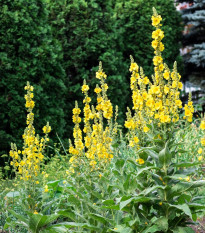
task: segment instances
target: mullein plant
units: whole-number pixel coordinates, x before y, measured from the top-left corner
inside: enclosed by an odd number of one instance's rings
[[[101,62],[100,61],[98,73],[96,71],[96,78],[100,80],[100,87],[98,84],[94,90],[97,96],[97,103],[95,107],[91,104],[91,99],[88,94],[89,88],[85,80],[82,87],[82,91],[84,95],[84,99],[83,101],[84,105],[83,114],[84,115],[83,122],[84,123],[83,130],[81,130],[80,124],[82,120],[80,116],[81,111],[76,101],[75,107],[73,110],[73,123],[75,124],[73,132],[74,142],[73,144],[70,139],[69,142],[70,142],[69,153],[72,155],[69,161],[71,165],[68,174],[75,172],[74,168],[83,163],[88,162],[92,170],[97,167],[104,166],[113,158],[113,153],[111,145],[116,134],[118,125],[117,122],[117,106],[116,109],[115,117],[113,120],[113,107],[111,102],[108,98],[107,94],[108,86],[106,82],[107,75],[103,71]]]
[[[132,95],[134,115],[132,115],[132,111],[128,109],[125,126],[128,130],[129,147],[133,148],[135,158],[128,158],[127,161],[132,163],[136,168],[137,181],[139,190],[135,189],[129,196],[118,198],[123,204],[121,209],[130,214],[129,223],[126,225],[118,225],[112,230],[118,232],[118,228],[126,227],[127,232],[170,232],[193,232],[191,228],[187,226],[186,220],[190,218],[195,222],[197,218],[197,212],[205,207],[196,203],[192,195],[194,192],[197,193],[197,188],[205,185],[205,180],[195,180],[195,173],[201,163],[200,161],[194,163],[186,161],[177,162],[176,159],[180,153],[187,153],[179,148],[183,144],[177,141],[175,135],[179,128],[179,113],[182,108],[182,103],[180,99],[180,91],[183,87],[180,81],[181,77],[177,71],[177,66],[175,62],[172,70],[163,62],[162,53],[164,47],[162,40],[164,37],[164,33],[161,29],[161,17],[153,8],[152,24],[156,30],[152,33],[154,53],[153,63],[154,65],[154,74],[151,81],[144,74],[143,69],[138,66],[131,56],[131,61],[130,72],[132,72],[130,86],[132,91]],[[188,102],[184,108],[184,119],[188,122],[192,122],[194,110],[190,94]],[[205,127],[204,119],[200,126],[203,131]],[[201,141],[201,145],[205,145],[205,138],[203,137]],[[134,223],[132,227],[129,225],[132,219]],[[138,217],[133,217],[136,212]]]
[[[129,146],[139,149],[139,144],[144,145],[139,138],[143,140],[142,132],[147,133],[151,130],[151,124],[155,124],[158,129],[163,128],[167,125],[173,124],[179,121],[179,112],[182,107],[182,102],[180,99],[180,91],[183,87],[180,74],[177,71],[177,66],[176,62],[174,63],[173,70],[170,70],[163,60],[162,55],[164,48],[162,41],[164,37],[164,33],[161,29],[161,16],[157,14],[156,10],[153,9],[152,24],[155,28],[152,35],[153,40],[151,44],[154,50],[154,56],[153,60],[154,68],[154,74],[151,79],[144,75],[143,69],[136,64],[131,56],[130,72],[131,72],[130,86],[132,91],[132,95],[134,115],[132,116],[131,110],[129,108],[127,114],[127,119],[125,122],[125,126],[128,130],[129,134]],[[194,110],[190,94],[188,104],[184,106],[185,114],[184,118],[191,123]],[[139,159],[140,163],[144,163],[144,161]],[[161,138],[160,133],[157,137]]]
[[[37,184],[39,183],[38,178],[40,171],[40,167],[44,160],[44,151],[46,144],[49,140],[48,135],[50,133],[51,129],[48,122],[43,128],[44,137],[40,138],[40,136],[36,134],[34,126],[34,115],[33,111],[35,104],[34,99],[33,101],[34,96],[33,91],[34,87],[28,82],[24,89],[28,92],[25,96],[26,103],[25,106],[27,110],[27,118],[26,122],[27,126],[22,137],[24,142],[22,150],[18,150],[16,145],[13,142],[11,145],[10,155],[12,158],[11,164],[14,168],[16,175],[20,177],[23,181],[35,182]]]

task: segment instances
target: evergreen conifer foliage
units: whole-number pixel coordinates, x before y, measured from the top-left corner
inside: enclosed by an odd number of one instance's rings
[[[191,52],[188,55],[185,59],[185,62],[193,66],[191,68],[200,69],[205,67],[205,0],[196,0],[191,2],[192,5],[188,8],[183,10],[182,13],[182,17],[184,21],[185,25],[191,25],[190,30],[187,34],[184,35],[184,39],[183,42],[184,46],[192,46]]]
[[[63,104],[64,105],[63,95],[65,91],[64,80],[64,72],[61,66],[61,60],[60,53],[61,47],[59,43],[53,39],[51,28],[48,24],[48,11],[44,0],[0,0],[0,90],[1,94],[0,99],[0,107],[1,111],[0,118],[1,123],[0,130],[0,151],[6,153],[8,150],[12,141],[18,143],[13,137],[20,139],[25,127],[24,119],[26,114],[24,107],[25,103],[24,96],[24,87],[27,81],[34,84],[34,93],[37,112],[34,112],[36,121],[35,124],[37,132],[41,132],[42,127],[48,120],[51,124],[51,127],[56,129],[59,134],[63,134],[64,120]]]

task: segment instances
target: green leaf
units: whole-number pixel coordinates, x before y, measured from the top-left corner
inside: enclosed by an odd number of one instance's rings
[[[47,216],[40,214],[32,214],[30,215],[29,224],[29,229],[33,232],[35,233],[39,231],[41,226],[43,226],[44,222],[47,220]]]
[[[111,221],[111,220],[108,219],[98,214],[90,213],[92,214],[89,214],[87,215],[94,219],[105,224]]]
[[[60,215],[58,214],[53,214],[51,215],[46,215],[46,218],[42,218],[39,223],[39,228],[43,228],[42,227],[51,223],[57,219],[58,219]]]
[[[193,162],[195,163],[191,162],[185,162],[181,163],[177,163],[172,165],[172,166],[177,167],[189,167],[196,166],[200,164],[200,162]]]
[[[162,217],[158,219],[153,223],[156,225],[157,225],[159,230],[165,232],[168,230],[168,219],[166,217]]]
[[[109,209],[116,210],[120,210],[120,209],[119,205],[112,205],[108,206],[101,206],[100,209]]]
[[[126,206],[131,203],[134,198],[133,197],[125,201],[120,202],[120,210],[121,210]]]
[[[60,181],[61,180],[57,180],[55,181],[49,181],[47,184],[49,188],[54,188],[52,189],[56,190]]]
[[[76,219],[76,214],[74,213],[70,210],[61,210],[57,212],[57,214],[62,216],[67,217],[74,221],[78,221]]]
[[[41,231],[41,233],[61,233],[66,232],[64,233],[68,232],[67,228],[63,226],[58,226],[52,225],[54,226],[51,226]]]
[[[110,206],[115,204],[114,200],[105,200],[101,202],[105,205]]]
[[[55,225],[56,226],[63,226],[67,228],[79,227],[82,228],[94,230],[99,230],[100,228],[84,223],[67,222],[63,222]]]
[[[183,194],[181,195],[180,195],[178,199],[178,203],[181,204],[188,202],[190,202],[192,197],[190,197],[192,196],[187,194]]]
[[[137,197],[133,197],[125,201],[120,202],[120,210],[122,210],[125,206],[129,205],[132,201],[135,203],[144,203],[150,201],[151,199],[147,197],[141,196]]]
[[[9,212],[15,217],[19,220],[21,221],[28,227],[29,220],[22,215],[16,213],[15,211],[8,209],[8,213]]]
[[[116,163],[115,164],[116,168],[120,170],[121,168],[122,170],[123,165],[124,167],[125,161],[124,159],[117,159]]]
[[[142,232],[143,233],[153,233],[159,231],[159,229],[157,225],[154,225],[150,227]]]
[[[117,227],[116,225],[114,229],[110,229],[108,230],[112,232],[127,233],[132,233],[132,229],[129,227],[124,226],[126,225],[117,225]]]
[[[196,203],[190,203],[189,206],[189,208],[196,210],[200,210],[205,209],[205,205],[200,204]]]
[[[165,186],[164,186],[156,185],[158,186],[154,186],[146,189],[140,193],[140,195],[144,195],[145,196],[149,194],[158,189],[163,189],[161,190],[165,189]]]
[[[195,232],[192,228],[188,227],[178,227],[174,229],[173,232],[174,233],[195,233]]]
[[[161,169],[154,166],[149,166],[151,167],[147,167],[140,169],[138,169],[138,171],[136,175],[137,177],[146,171],[153,169]]]
[[[187,204],[177,205],[171,205],[171,204],[168,206],[173,207],[182,211],[188,216],[192,219],[192,215],[189,207]]]
[[[170,152],[168,147],[169,141],[167,141],[164,149],[159,152],[159,164],[163,165],[161,166],[166,166],[171,162],[172,156]]]
[[[70,196],[69,198],[68,196],[67,202],[71,204],[72,205],[80,206],[81,204],[81,203],[76,197],[72,196]]]
[[[145,153],[146,151],[148,155],[149,155],[154,159],[156,160],[154,161],[158,161],[159,157],[158,153],[157,153],[154,151],[150,149],[144,149]]]

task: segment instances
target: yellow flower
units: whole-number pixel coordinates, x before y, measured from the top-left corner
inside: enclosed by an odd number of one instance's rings
[[[139,138],[137,137],[138,136],[134,137],[134,142],[137,144],[139,142]]]
[[[145,161],[143,159],[139,158],[140,159],[136,159],[136,163],[137,162],[141,165],[145,163]]]
[[[162,52],[164,49],[164,45],[161,41],[160,43],[159,50]]]
[[[80,108],[74,108],[73,111],[74,116],[75,115],[79,115],[81,111]]]
[[[156,27],[160,24],[160,22],[162,19],[163,18],[159,15],[155,16],[152,16],[152,24],[155,28]]]
[[[90,166],[94,166],[93,167],[98,163],[94,160],[93,159],[90,163]]]
[[[200,162],[203,158],[203,156],[199,156],[198,159]]]
[[[94,92],[98,93],[97,94],[101,92],[103,90],[101,88],[97,87],[94,89]]]
[[[201,142],[202,146],[205,146],[205,137],[201,139]]]
[[[156,49],[158,45],[158,41],[157,40],[153,40],[152,42],[152,46],[155,50]]]
[[[183,88],[183,86],[182,82],[179,82],[178,84],[178,88],[181,89]]]
[[[33,214],[37,214],[39,213],[35,210]]]
[[[163,75],[166,80],[169,80],[170,73],[166,71],[166,73],[165,71]]]
[[[163,71],[164,67],[164,65],[162,64],[159,65],[159,70],[162,71]]]
[[[139,67],[138,66],[136,63],[131,63],[129,71],[131,72],[134,71],[138,72]]]
[[[200,148],[199,147],[198,154],[202,154],[203,150],[204,149]]]
[[[82,86],[82,92],[87,92],[89,90],[89,86],[85,84]]]
[[[190,177],[189,176],[184,179],[189,182],[190,181]]]
[[[153,62],[155,66],[156,66],[161,63],[162,63],[163,60],[161,56],[156,56],[153,58]]]
[[[48,192],[49,191],[48,186],[49,185],[46,185],[44,191],[44,192]]]
[[[36,184],[39,184],[39,181],[36,181]]]
[[[165,85],[164,88],[165,95],[166,94],[170,93],[169,92],[169,87]]]
[[[153,31],[152,36],[153,39],[158,39],[162,40],[164,37],[164,32],[160,29],[156,29],[158,30]]]
[[[43,127],[43,131],[45,135],[46,134],[50,133],[51,129],[51,128],[47,123],[47,125]]]
[[[149,131],[149,129],[146,125],[144,128],[143,126],[143,130],[145,133]]]
[[[205,130],[205,120],[203,120],[200,125],[200,128],[203,130]]]

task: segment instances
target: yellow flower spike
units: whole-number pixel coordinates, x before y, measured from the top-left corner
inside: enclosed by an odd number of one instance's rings
[[[25,88],[27,92],[25,96],[26,103],[25,105],[27,109],[27,115],[26,122],[27,126],[22,137],[24,141],[24,143],[22,151],[17,149],[16,145],[14,144],[11,145],[11,151],[10,155],[13,159],[12,163],[10,163],[14,166],[15,172],[20,174],[20,179],[24,180],[25,181],[29,180],[33,182],[35,182],[35,178],[38,174],[40,169],[40,165],[43,160],[44,157],[42,153],[43,153],[45,146],[44,138],[43,143],[39,143],[42,141],[38,135],[36,137],[35,133],[35,129],[33,125],[34,121],[34,113],[32,112],[35,105],[35,103],[32,99],[34,98],[33,90],[35,89],[28,82]],[[47,124],[43,129],[43,130],[46,134],[50,132],[51,128],[48,123]],[[48,138],[46,137],[46,138],[48,142]]]

